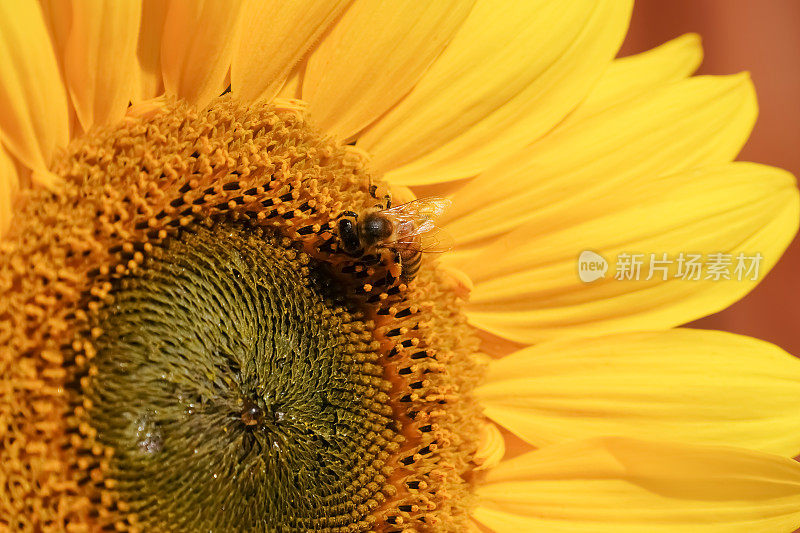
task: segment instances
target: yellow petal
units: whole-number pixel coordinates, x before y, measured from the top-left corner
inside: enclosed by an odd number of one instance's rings
[[[478,466],[474,470],[483,470],[492,468],[499,464],[505,454],[505,444],[503,436],[498,427],[494,423],[487,421],[483,421],[480,425],[481,436],[478,448],[475,453],[473,459]]]
[[[566,440],[606,435],[616,435],[694,443],[725,444],[792,457],[800,452],[800,361],[774,345],[754,339],[722,332],[679,329],[662,332],[621,334],[596,338],[556,341],[538,344],[491,363],[487,381],[475,391],[488,416],[537,447]]]
[[[0,145],[0,237],[2,237],[7,229],[11,220],[14,196],[19,187],[19,183],[17,173],[13,162],[11,158]]]
[[[164,0],[143,0],[142,7],[141,24],[137,48],[138,80],[134,88],[134,100],[139,101],[151,99],[163,93],[163,83],[161,69],[161,46],[168,5]]]
[[[450,44],[408,96],[384,116],[359,139],[359,145],[373,155],[373,166],[393,182],[412,185],[444,181],[473,176],[504,155],[532,142],[549,130],[580,102],[610,63],[626,31],[630,10],[630,2],[615,0],[550,2],[546,0],[502,3],[486,0],[479,0]]]
[[[302,79],[304,75],[307,61],[303,60],[296,66],[292,69],[284,83],[277,93],[276,98],[295,99],[301,99],[302,83]]]
[[[86,130],[95,125],[111,124],[121,120],[132,97],[137,76],[136,48],[142,8],[140,0],[72,0],[72,23],[65,50],[64,67],[66,81],[75,111],[82,128]]]
[[[200,107],[204,106],[213,98],[222,93],[227,85],[226,79],[235,47],[241,12],[242,0],[172,0],[167,11],[162,42],[161,55],[162,74],[166,93],[180,97]]]
[[[583,102],[565,119],[565,123],[580,121],[594,114],[668,84],[682,79],[692,74],[701,63],[703,54],[699,36],[695,34],[686,34],[645,52],[614,60],[594,86]]]
[[[379,117],[409,91],[444,48],[464,21],[475,0],[442,0],[435,2],[420,2],[416,0],[399,0],[387,3],[381,0],[356,0],[310,56],[302,90],[303,99],[309,102],[311,113],[316,123],[326,131],[343,139],[350,137]]]
[[[69,137],[68,106],[66,94],[40,6],[37,2],[0,2],[0,139],[8,151],[29,168],[45,171],[56,148],[67,144]]]
[[[66,89],[66,81],[64,57],[72,23],[72,3],[67,0],[39,0],[50,36],[58,64],[62,82]],[[69,138],[72,139],[80,128],[75,110],[67,96]],[[41,170],[38,175],[43,175]]]
[[[267,100],[275,96],[290,73],[304,55],[330,25],[346,8],[351,0],[305,0],[289,2],[282,0],[247,0],[243,7],[244,14],[241,25],[241,36],[233,54],[231,69],[232,92],[244,101]]]
[[[656,48],[634,56],[629,56],[613,61],[594,86],[584,101],[561,122],[559,127],[581,120],[624,102],[632,100],[648,92],[684,78],[692,73],[700,64],[702,57],[702,50],[699,37],[695,34],[686,34]],[[449,196],[470,181],[464,180],[438,183],[415,187],[419,196]],[[529,175],[522,175],[527,179]]]
[[[742,74],[728,77],[696,77],[653,89],[638,97],[593,113],[581,112],[582,120],[568,119],[546,137],[499,163],[462,187],[453,196],[453,207],[441,221],[458,240],[462,251],[528,222],[535,223],[558,211],[559,218],[565,216],[569,205],[583,215],[610,213],[626,202],[625,189],[659,180],[660,176],[699,166],[732,161],[748,138],[757,114],[755,95],[750,77]]]
[[[627,533],[657,532],[716,533],[790,532],[800,525],[800,464],[788,458],[730,447],[680,444],[622,438],[601,438],[554,445],[503,463],[491,471],[477,490],[481,502],[472,516],[498,533],[530,531],[560,532]]]
[[[467,310],[469,320],[478,327],[515,341],[531,343],[549,338],[668,328],[720,310],[749,292],[773,266],[796,232],[798,223],[798,195],[793,175],[779,169],[751,163],[729,163],[685,172],[629,186],[622,185],[576,203],[568,201],[526,223],[482,251],[479,257],[458,266],[475,282]],[[609,260],[609,270],[604,278],[587,284],[578,278],[578,256],[589,249]],[[703,268],[699,280],[689,280],[677,275],[679,254],[702,254],[697,261]],[[626,274],[623,253],[643,254],[639,280],[615,279],[619,268]],[[710,266],[716,263],[723,274],[726,269],[731,279],[715,280]],[[726,257],[713,258],[715,253],[731,254],[729,266],[725,267]],[[658,261],[667,253],[666,264],[651,263],[652,253]],[[739,262],[745,268],[735,272]],[[660,266],[670,267],[664,273]]]
[[[473,520],[470,520],[468,524],[468,528],[469,533],[485,533],[487,530],[480,525],[480,524]]]
[[[60,0],[39,0],[51,38],[56,53],[57,59],[61,59],[68,40],[72,22],[72,6],[70,1]]]

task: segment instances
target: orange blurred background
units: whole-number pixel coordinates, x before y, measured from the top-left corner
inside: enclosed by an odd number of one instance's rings
[[[641,52],[687,32],[696,32],[702,36],[705,58],[697,74],[728,74],[746,70],[750,72],[757,90],[760,112],[753,134],[738,159],[769,164],[789,170],[796,176],[800,176],[800,0],[637,0],[629,33],[621,53],[627,55]],[[773,342],[800,357],[800,275],[800,239],[796,238],[783,258],[761,284],[745,298],[724,311],[692,323],[693,327],[720,329],[749,335]]]

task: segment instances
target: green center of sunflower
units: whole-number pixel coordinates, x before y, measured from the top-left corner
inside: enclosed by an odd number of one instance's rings
[[[111,471],[125,500],[149,528],[199,530],[317,530],[360,522],[386,498],[380,491],[387,479],[380,473],[388,456],[398,448],[391,408],[386,405],[389,383],[384,379],[370,331],[353,308],[334,289],[329,276],[310,265],[307,256],[286,248],[267,233],[222,224],[210,229],[198,226],[147,259],[138,272],[119,281],[111,293],[113,299],[98,319],[103,333],[95,342],[93,385],[84,394],[94,403],[89,415],[101,443],[116,450]]]
[[[43,489],[34,491],[7,490],[24,520],[21,529],[163,531],[461,531],[467,524],[481,410],[470,393],[482,374],[476,344],[449,278],[425,258],[415,276],[403,276],[394,253],[357,257],[344,252],[336,229],[340,214],[372,212],[382,204],[379,182],[352,151],[317,132],[292,103],[245,106],[226,96],[200,111],[178,102],[79,139],[53,165],[52,171],[64,179],[63,191],[26,191],[0,261],[0,333],[15,360],[4,378],[15,393],[7,403],[15,434],[13,446],[0,451],[3,475]]]

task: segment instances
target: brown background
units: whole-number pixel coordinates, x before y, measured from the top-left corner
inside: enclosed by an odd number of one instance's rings
[[[800,177],[800,0],[637,0],[630,29],[620,55],[628,55],[648,49],[684,33],[695,32],[701,34],[705,56],[699,74],[728,74],[746,70],[750,71],[757,90],[760,112],[753,134],[738,159],[764,163],[785,168]],[[800,275],[800,239],[795,239],[782,260],[756,289],[742,300],[722,312],[695,322],[692,326],[726,330],[758,337],[775,343],[800,357]]]

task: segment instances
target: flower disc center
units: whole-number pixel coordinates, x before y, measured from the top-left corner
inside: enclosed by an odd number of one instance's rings
[[[86,133],[55,160],[50,170],[63,181],[56,190],[26,189],[4,248],[7,260],[0,263],[0,283],[8,319],[1,329],[18,364],[10,365],[8,381],[25,384],[13,392],[14,447],[3,454],[7,479],[24,479],[41,492],[10,491],[13,507],[39,509],[52,530],[183,531],[326,531],[465,530],[471,505],[481,409],[471,392],[484,371],[477,345],[449,276],[425,257],[413,279],[404,277],[394,254],[356,257],[343,250],[337,228],[342,213],[372,213],[383,204],[385,186],[358,153],[315,130],[295,101],[244,105],[227,94],[201,110],[173,100],[144,114],[134,111],[120,124]],[[19,455],[18,449],[37,450],[35,455]]]
[[[88,411],[99,442],[115,450],[112,468],[120,493],[139,517],[146,517],[148,529],[219,530],[316,530],[356,523],[384,499],[381,468],[398,440],[385,392],[390,386],[382,377],[369,329],[342,297],[334,293],[329,279],[303,255],[285,247],[267,232],[221,224],[214,227],[194,226],[151,256],[135,274],[121,279],[110,293],[113,300],[97,317],[102,333],[95,342],[91,385],[84,391],[94,406]]]

